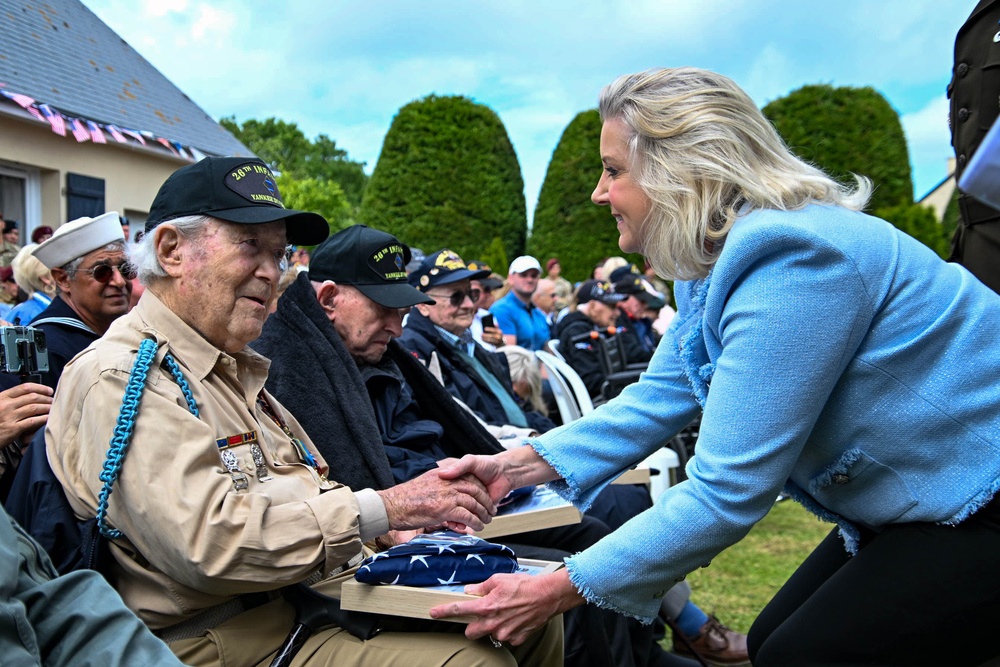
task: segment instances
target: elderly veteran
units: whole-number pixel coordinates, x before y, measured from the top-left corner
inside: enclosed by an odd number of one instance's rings
[[[480,486],[465,478],[450,486],[433,472],[391,489],[354,491],[326,477],[337,462],[324,460],[292,415],[264,389],[269,361],[246,347],[259,333],[275,297],[288,243],[314,245],[328,236],[328,225],[321,216],[284,208],[271,171],[258,159],[208,158],[172,173],[157,194],[134,258],[146,290],[134,310],[114,324],[103,338],[68,365],[46,432],[49,461],[79,517],[97,516],[111,539],[112,578],[126,605],[165,640],[180,659],[190,665],[266,665],[294,624],[294,608],[278,594],[284,587],[308,580],[335,577],[362,559],[364,543],[392,530],[441,525],[479,529],[495,509]],[[312,633],[292,665],[393,664],[407,656],[409,664],[515,664],[510,652],[454,634],[381,634],[362,643],[339,626]],[[122,442],[115,427],[123,403],[135,408],[130,445],[109,498],[101,479],[109,441]],[[130,377],[148,366],[143,382],[123,400]],[[558,655],[562,638],[549,632],[546,647]]]
[[[60,227],[53,236],[35,248],[32,254],[49,269],[57,288],[57,295],[48,306],[35,317],[30,325],[44,332],[48,346],[49,372],[42,374],[42,384],[55,388],[66,363],[107,331],[112,322],[129,311],[129,300],[134,270],[125,258],[124,239],[116,212],[109,212],[95,218],[79,218]],[[17,383],[17,376],[3,375],[0,379],[0,386],[10,387]]]

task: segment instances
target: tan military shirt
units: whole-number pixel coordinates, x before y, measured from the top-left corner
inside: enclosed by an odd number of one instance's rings
[[[160,346],[146,381],[130,446],[109,503],[108,522],[126,535],[112,544],[118,590],[129,607],[153,629],[169,626],[239,594],[277,589],[321,571],[325,576],[360,552],[363,541],[388,530],[384,506],[373,490],[354,493],[348,488],[325,480],[327,466],[293,417],[270,395],[269,403],[314,456],[320,471],[307,464],[289,437],[258,406],[257,397],[264,387],[269,361],[248,348],[231,356],[215,348],[147,290],[134,310],[117,320],[106,334],[65,367],[46,430],[49,461],[78,516],[94,516],[102,483],[99,478],[141,339],[154,337]],[[180,388],[161,361],[168,350],[183,370],[201,416],[191,415]],[[263,461],[255,463],[253,441]]]

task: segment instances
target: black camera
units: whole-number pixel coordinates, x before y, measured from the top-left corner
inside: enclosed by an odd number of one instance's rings
[[[49,368],[49,358],[45,335],[42,331],[31,327],[17,326],[2,326],[0,330],[0,371],[19,375],[24,380],[30,379],[38,382],[41,373],[48,372]]]

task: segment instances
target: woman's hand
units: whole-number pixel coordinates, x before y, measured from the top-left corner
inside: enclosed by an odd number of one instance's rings
[[[454,479],[466,474],[474,475],[485,487],[491,499],[496,503],[505,497],[511,490],[527,486],[532,486],[559,478],[554,469],[545,462],[531,446],[519,446],[495,455],[467,455],[458,460],[450,459],[439,461],[437,472],[443,479]]]
[[[556,572],[544,575],[504,574],[495,575],[483,583],[465,586],[465,593],[472,595],[483,596],[478,599],[441,605],[430,609],[430,616],[435,619],[456,616],[473,616],[477,619],[469,623],[465,635],[472,640],[489,635],[495,640],[509,642],[514,645],[520,645],[535,631],[544,625],[553,616],[585,603],[584,599],[570,582],[568,573],[564,568]]]

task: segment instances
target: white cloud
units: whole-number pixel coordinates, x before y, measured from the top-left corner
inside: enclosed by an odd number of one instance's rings
[[[207,5],[201,5],[198,10],[198,17],[194,22],[191,28],[191,33],[194,38],[200,40],[207,36],[214,40],[223,41],[228,38],[230,32],[236,21],[234,15],[226,11]]]
[[[184,12],[187,8],[188,4],[187,0],[143,0],[141,13],[145,16],[152,19],[160,18],[171,12],[180,13]]]
[[[914,173],[914,194],[917,200],[948,175],[948,159],[954,157],[954,152],[950,144],[950,131],[948,125],[949,102],[944,94],[931,100],[927,105],[915,112],[902,115],[901,121],[907,141]]]

